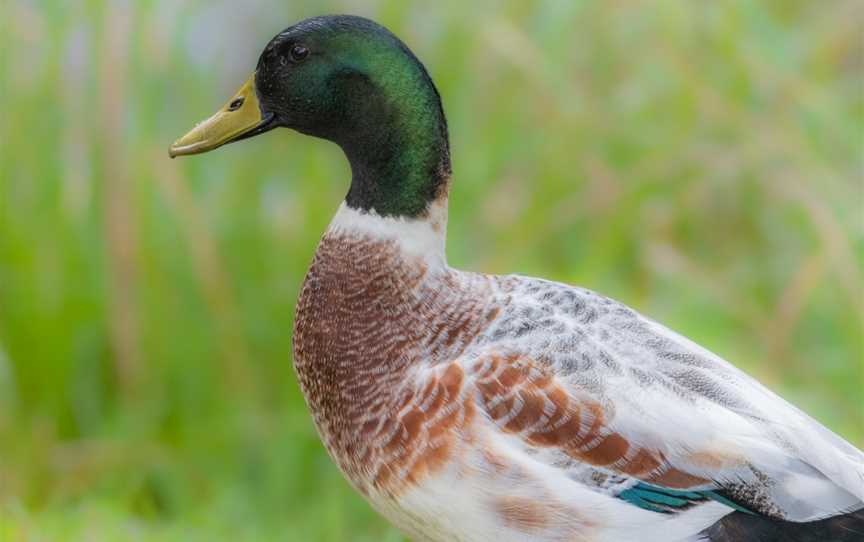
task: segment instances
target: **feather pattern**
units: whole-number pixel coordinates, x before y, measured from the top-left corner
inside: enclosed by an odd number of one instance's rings
[[[377,509],[417,540],[692,540],[729,513],[793,522],[810,522],[862,508],[864,497],[864,454],[720,358],[623,305],[588,290],[523,276],[492,276],[458,271],[446,266],[444,254],[445,201],[439,201],[425,219],[382,218],[343,206],[320,244],[301,293],[295,324],[295,367],[324,444],[348,479]]]

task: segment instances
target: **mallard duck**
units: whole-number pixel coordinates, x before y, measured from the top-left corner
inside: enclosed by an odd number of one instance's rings
[[[864,454],[724,360],[622,304],[585,289],[522,275],[498,276],[456,270],[446,265],[445,237],[451,169],[447,125],[439,94],[426,69],[402,41],[377,23],[351,15],[309,18],[282,31],[265,46],[253,74],[221,110],[170,146],[170,156],[200,153],[280,127],[336,142],[351,165],[351,187],[318,246],[298,299],[293,338],[294,364],[305,399],[325,447],[352,486],[398,528],[417,541],[576,540],[580,541],[775,540],[863,540],[864,528]]]

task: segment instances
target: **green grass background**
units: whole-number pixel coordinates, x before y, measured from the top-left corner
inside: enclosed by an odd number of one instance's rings
[[[0,541],[401,540],[342,480],[317,439],[290,366],[293,303],[318,239],[347,189],[348,169],[336,146],[282,130],[199,157],[169,161],[167,144],[219,107],[250,73],[264,44],[283,27],[313,14],[345,12],[369,16],[392,28],[423,59],[438,84],[450,119],[454,160],[449,252],[451,265],[489,272],[522,272],[587,286],[636,307],[734,362],[859,446],[864,445],[862,322],[864,251],[861,154],[864,113],[861,1],[569,1],[551,2],[255,1],[3,1],[0,22],[0,526]]]

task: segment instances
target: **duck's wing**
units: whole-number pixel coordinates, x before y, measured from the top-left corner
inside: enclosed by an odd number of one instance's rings
[[[598,481],[604,490],[641,508],[669,513],[714,500],[739,511],[794,521],[811,521],[864,507],[864,454],[724,360],[622,305],[589,291],[547,281],[518,277],[503,278],[496,303],[502,308],[498,317],[475,344],[474,354],[461,362],[480,408],[502,433],[517,436],[536,458],[565,470],[570,477]]]

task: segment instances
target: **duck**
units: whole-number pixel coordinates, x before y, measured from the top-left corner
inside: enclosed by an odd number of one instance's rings
[[[199,154],[282,127],[336,143],[350,164],[350,188],[316,249],[297,301],[293,331],[293,364],[309,411],[326,450],[354,489],[404,534],[417,541],[683,541],[864,540],[864,453],[723,359],[625,305],[587,289],[523,275],[494,275],[451,268],[445,256],[448,197],[452,176],[448,129],[440,95],[426,68],[402,40],[374,21],[354,15],[310,17],[283,30],[267,43],[251,76],[221,109],[169,146],[170,157]]]

